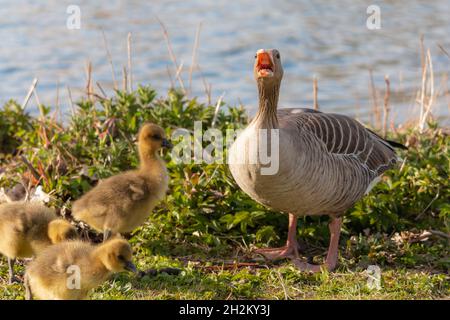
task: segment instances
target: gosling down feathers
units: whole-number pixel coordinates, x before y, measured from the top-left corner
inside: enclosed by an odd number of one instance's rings
[[[158,151],[163,147],[171,147],[170,143],[165,137],[164,129],[154,124],[145,124],[141,129],[138,136],[138,148],[140,160],[140,165],[139,169],[119,174],[105,179],[73,204],[73,217],[77,220],[85,222],[98,232],[103,232],[104,241],[113,234],[130,232],[144,223],[157,203],[164,197],[168,187],[168,175],[164,161],[159,156]]]
[[[131,271],[136,272],[136,268],[132,262],[132,250],[129,244],[125,240],[121,239],[115,238],[98,245],[93,245],[89,243],[81,241],[68,241],[49,247],[45,250],[34,260],[27,266],[25,277],[26,300],[30,300],[35,298],[45,300],[80,300],[86,298],[90,290],[100,285],[104,282],[114,273],[126,271]]]
[[[0,205],[0,252],[8,258],[9,276],[9,283],[19,280],[14,277],[14,266],[16,258],[29,258],[37,254],[48,246],[68,239],[72,239],[77,237],[76,229],[67,221],[63,219],[58,219],[53,209],[51,209],[41,204],[32,202],[20,203],[13,203],[5,203]]]
[[[383,139],[352,118],[338,114],[325,113],[306,108],[277,110],[279,91],[283,73],[279,52],[275,49],[267,50],[258,50],[255,59],[254,72],[259,94],[259,108],[255,117],[231,147],[229,160],[231,173],[241,189],[258,202],[275,210],[289,213],[289,229],[287,243],[283,248],[261,249],[257,251],[269,259],[290,257],[301,270],[319,271],[321,266],[304,263],[299,259],[296,235],[298,217],[308,215],[329,215],[331,219],[329,227],[331,236],[329,248],[324,267],[331,271],[337,264],[339,238],[343,214],[368,192],[376,183],[383,172],[393,167],[397,160],[394,147],[406,148],[401,144]],[[273,173],[263,173],[268,166],[266,162],[251,158],[254,150],[265,152],[273,146],[278,146],[273,156],[278,157],[278,166]],[[262,129],[266,129],[267,135],[262,134]]]

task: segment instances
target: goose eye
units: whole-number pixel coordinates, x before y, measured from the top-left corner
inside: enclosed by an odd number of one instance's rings
[[[255,54],[254,58],[256,59],[257,58],[257,54]]]

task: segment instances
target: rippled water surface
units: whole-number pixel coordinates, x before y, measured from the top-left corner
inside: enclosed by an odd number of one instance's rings
[[[280,104],[287,107],[312,105],[312,76],[318,77],[320,107],[325,110],[366,117],[371,107],[369,88],[369,69],[373,69],[375,84],[381,89],[379,100],[383,100],[384,75],[390,75],[392,91],[391,101],[398,118],[403,120],[412,114],[416,92],[420,85],[420,65],[419,34],[425,34],[425,45],[430,48],[435,74],[435,89],[444,92],[449,81],[444,78],[449,71],[450,60],[437,44],[450,51],[449,0],[424,1],[376,1],[381,9],[381,30],[368,30],[366,26],[366,10],[372,1],[296,1],[292,0],[272,1],[138,1],[60,1],[2,0],[0,8],[0,103],[12,98],[22,102],[35,76],[39,79],[37,90],[41,102],[54,105],[59,82],[59,102],[66,112],[68,107],[67,85],[71,87],[75,97],[80,95],[86,81],[85,65],[88,60],[92,62],[94,80],[100,82],[107,91],[112,87],[111,68],[107,59],[101,30],[104,29],[112,56],[117,79],[121,79],[121,70],[127,62],[127,34],[131,31],[133,39],[133,71],[134,83],[150,83],[162,96],[170,85],[167,68],[174,72],[157,16],[167,26],[178,63],[183,63],[183,82],[188,86],[188,75],[197,25],[202,22],[198,61],[206,81],[211,84],[213,101],[225,92],[225,100],[232,104],[244,103],[253,113],[256,103],[256,92],[252,71],[254,52],[260,48],[275,47],[280,50],[285,71]],[[81,30],[66,29],[66,7],[71,4],[78,4],[81,10]],[[195,94],[205,101],[202,79],[198,71],[193,74],[192,86]],[[437,114],[448,116],[448,96],[442,95],[436,102]],[[36,105],[33,99],[28,107],[36,113]]]

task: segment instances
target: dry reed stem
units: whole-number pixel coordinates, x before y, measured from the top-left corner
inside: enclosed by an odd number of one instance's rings
[[[425,67],[425,63],[426,65],[425,58],[424,41],[424,36],[422,33],[420,36],[420,56],[421,64],[422,74]]]
[[[197,64],[197,55],[199,44],[200,30],[201,32],[202,23],[200,22],[197,28],[195,37],[193,50],[192,54],[192,58],[191,65],[189,71],[189,93],[192,94],[192,76],[195,68]]]
[[[67,87],[69,102],[71,108],[72,116],[76,115],[75,114],[75,110],[73,101],[71,91],[69,86],[67,86]]]
[[[127,92],[127,71],[126,66],[123,66],[122,73],[122,81],[123,91],[126,92]]]
[[[384,99],[383,118],[383,129],[382,134],[384,138],[386,138],[387,132],[387,126],[390,109],[389,107],[390,89],[390,82],[389,77],[390,76],[386,75],[385,76],[386,89]]]
[[[380,128],[381,122],[381,118],[379,109],[378,105],[376,89],[374,84],[373,73],[372,69],[369,69],[370,81],[370,87],[372,95],[373,105],[373,113],[372,117],[373,123],[374,128]]]
[[[59,90],[60,84],[59,80],[57,80],[56,87],[56,91],[55,106],[55,110],[52,116],[52,121],[54,122],[56,122],[59,121],[57,120],[62,118],[60,113],[59,96]]]
[[[208,105],[210,105],[212,100],[211,101],[212,89],[212,85],[208,83],[207,84],[206,78],[205,78],[201,68],[200,65],[197,64],[197,67],[202,79],[202,81],[207,99],[208,103]]]
[[[214,128],[217,120],[218,115],[223,99],[225,95],[225,92],[223,92],[221,96],[219,98],[217,102],[215,110],[214,115],[211,126]]]
[[[33,95],[35,98],[36,103],[38,107],[40,114],[40,115],[43,119],[45,116],[45,114],[43,106],[40,101],[39,97],[37,93],[36,87],[34,87],[33,90]]]
[[[183,61],[182,61],[179,66],[177,70],[176,71],[175,78],[179,79],[181,76],[181,72],[182,74],[184,64]]]
[[[128,87],[129,87],[130,91],[133,91],[133,85],[132,68],[132,64],[131,47],[132,37],[131,32],[129,32],[127,38],[127,47],[128,65],[128,72],[129,76],[128,78],[129,82]]]
[[[440,50],[449,58],[450,58],[450,55],[442,45],[438,43],[437,45]]]
[[[313,81],[313,100],[314,98],[313,104],[314,110],[319,110],[318,99],[317,100],[318,92],[318,85],[317,78],[318,77],[314,76]]]
[[[38,78],[34,78],[32,83],[26,96],[22,104],[22,109],[25,109],[36,87],[38,82]]]
[[[420,114],[419,121],[418,125],[420,133],[423,133],[434,102],[435,95],[434,86],[434,76],[432,60],[429,48],[427,52],[425,59],[425,63],[424,68],[422,72],[422,81],[420,97]],[[427,93],[427,88],[429,88],[429,93]],[[429,72],[429,77],[427,76]]]
[[[92,65],[90,61],[88,61],[86,67],[86,75],[87,79],[86,86],[86,91],[88,99],[92,101],[92,95],[93,91],[92,86]]]
[[[171,89],[174,89],[175,88],[175,84],[172,77],[169,66],[167,65],[166,64],[166,68],[169,79],[171,83]]]
[[[118,88],[117,82],[115,76],[115,72],[111,54],[109,49],[107,40],[103,29],[102,28],[102,33],[104,41],[104,43],[107,55],[107,58],[110,64],[111,68],[113,84],[114,90],[117,90]]]
[[[107,99],[107,95],[99,82],[97,80],[96,84],[103,96],[103,99]]]
[[[167,29],[162,21],[157,17],[156,18],[157,20],[161,26],[163,33],[164,38],[165,38],[169,54],[171,60],[174,65],[175,71],[177,72],[179,68],[178,65],[176,57],[173,51],[169,35]],[[186,94],[185,86],[184,85],[182,78],[178,75],[177,79],[179,82],[181,89],[184,94]]]

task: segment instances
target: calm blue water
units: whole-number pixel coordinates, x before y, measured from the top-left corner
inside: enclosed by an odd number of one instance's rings
[[[188,87],[188,72],[191,62],[192,51],[197,25],[202,22],[198,60],[206,81],[212,85],[212,97],[214,101],[224,92],[226,101],[232,104],[244,103],[252,113],[256,104],[256,91],[251,69],[255,51],[260,48],[275,47],[280,50],[285,71],[280,104],[287,107],[312,105],[312,76],[317,76],[319,84],[319,103],[322,110],[342,112],[364,118],[371,106],[368,70],[372,67],[377,88],[384,89],[384,75],[388,74],[391,80],[392,104],[398,119],[404,120],[413,113],[415,94],[420,84],[419,34],[425,34],[425,45],[431,49],[435,74],[436,90],[444,91],[449,81],[442,78],[450,71],[450,60],[436,45],[441,45],[450,52],[450,9],[448,0],[422,1],[303,1],[286,0],[277,2],[265,0],[253,1],[138,1],[60,1],[2,0],[0,8],[0,103],[12,98],[22,102],[34,77],[39,77],[37,92],[42,103],[55,105],[57,86],[59,82],[59,103],[64,111],[68,111],[67,85],[71,87],[75,99],[80,95],[86,81],[85,68],[87,60],[92,62],[94,80],[99,82],[107,91],[112,88],[111,68],[107,60],[101,29],[105,29],[116,72],[116,78],[120,79],[122,67],[127,63],[127,33],[133,34],[133,71],[134,83],[150,83],[162,96],[170,85],[167,67],[175,74],[157,17],[167,26],[178,62],[183,64],[183,81]],[[381,30],[366,29],[366,8],[374,2],[381,7]],[[79,5],[81,12],[81,30],[66,29],[66,7],[71,4]],[[194,72],[193,93],[205,102],[204,87],[199,72]],[[448,117],[448,101],[444,95],[437,98],[436,113]],[[31,100],[28,107],[33,113],[37,110],[35,101]],[[384,97],[381,91],[379,101]]]

